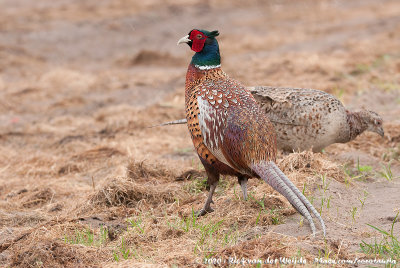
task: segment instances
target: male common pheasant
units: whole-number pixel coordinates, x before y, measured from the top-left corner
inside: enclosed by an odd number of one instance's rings
[[[345,143],[354,139],[365,131],[370,131],[375,132],[383,137],[384,133],[382,125],[382,118],[375,112],[364,109],[357,111],[348,111],[339,100],[326,92],[310,89],[269,87],[264,86],[250,87],[248,89],[256,100],[261,108],[267,115],[274,126],[277,136],[277,148],[287,152],[300,151],[312,149],[315,153],[334,143]],[[182,119],[161,124],[163,125],[178,124],[185,124],[186,120]]]
[[[199,215],[203,215],[212,211],[211,204],[213,195],[221,174],[237,176],[246,197],[246,183],[248,178],[253,177],[261,178],[276,190],[288,199],[295,209],[309,221],[314,236],[316,231],[311,213],[319,220],[325,236],[325,226],[322,218],[309,201],[283,173],[274,162],[276,158],[276,136],[273,126],[266,115],[259,107],[251,93],[238,82],[230,78],[222,70],[218,43],[215,37],[219,35],[218,31],[208,31],[194,29],[186,36],[179,40],[178,44],[187,43],[195,53],[187,70],[185,88],[185,102],[187,125],[195,148],[208,176],[207,182],[210,187],[209,195]]]

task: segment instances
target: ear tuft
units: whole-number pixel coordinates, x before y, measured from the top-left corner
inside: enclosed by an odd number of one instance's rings
[[[217,30],[212,31],[210,32],[210,36],[214,37],[219,36],[219,31]]]

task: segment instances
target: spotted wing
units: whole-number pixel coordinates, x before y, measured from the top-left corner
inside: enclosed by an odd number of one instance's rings
[[[245,140],[257,140],[249,137],[262,137],[261,142],[265,140],[263,136],[265,132],[266,123],[264,123],[265,116],[259,109],[254,99],[248,90],[234,80],[230,78],[210,81],[206,81],[199,85],[198,91],[197,101],[199,109],[199,124],[201,131],[204,144],[217,159],[240,173],[249,174],[247,159],[251,157],[243,157],[246,153],[246,147]],[[256,121],[252,123],[251,117],[253,113],[260,114],[263,118],[260,122]],[[251,148],[256,146],[260,148],[260,143],[257,145],[252,144]],[[234,118],[240,119],[236,123]],[[264,155],[263,149],[259,153]],[[253,133],[260,130],[262,130],[258,133]]]

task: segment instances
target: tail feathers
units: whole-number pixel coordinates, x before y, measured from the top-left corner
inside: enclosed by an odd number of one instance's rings
[[[183,118],[185,119],[181,119],[172,121],[165,122],[161,124],[157,125],[150,126],[149,128],[164,126],[168,125],[172,125],[185,124],[187,123],[187,119]]]
[[[316,232],[315,225],[310,212],[319,219],[325,236],[325,226],[323,221],[320,215],[312,205],[306,198],[297,188],[283,173],[276,165],[274,162],[261,162],[263,163],[253,164],[252,168],[263,180],[280,193],[287,198],[288,201],[294,206],[296,210],[308,220],[314,236]]]
[[[322,218],[318,212],[309,201],[299,190],[287,177],[279,168],[276,164],[272,162],[271,164],[274,169],[279,176],[289,187],[298,197],[303,203],[312,213],[319,221],[323,230],[324,236],[326,235],[326,228],[324,222]]]

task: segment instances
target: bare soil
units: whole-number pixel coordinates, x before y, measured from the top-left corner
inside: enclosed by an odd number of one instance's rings
[[[306,258],[309,265],[317,256],[337,259],[374,258],[363,253],[359,245],[362,241],[371,242],[382,237],[369,224],[388,231],[400,209],[400,2],[395,0],[313,1],[200,1],[196,0],[140,1],[65,1],[2,0],[0,13],[0,267],[86,267],[205,266],[204,257],[261,259],[285,257]],[[188,47],[177,47],[175,42],[194,28],[219,29],[224,71],[247,86],[263,85],[313,88],[323,90],[340,98],[349,109],[366,108],[378,112],[384,119],[385,138],[366,132],[350,143],[330,145],[323,153],[303,152],[280,156],[278,162],[281,168],[320,210],[327,226],[327,236],[311,237],[309,226],[284,198],[261,181],[251,180],[249,184],[250,199],[244,201],[235,178],[223,177],[215,195],[214,212],[198,219],[192,218],[192,212],[201,208],[207,194],[205,175],[184,125],[154,128],[148,126],[184,117],[184,84],[186,68],[192,54]],[[378,173],[390,165],[393,174],[390,181]],[[394,235],[400,237],[400,223],[394,224]]]

